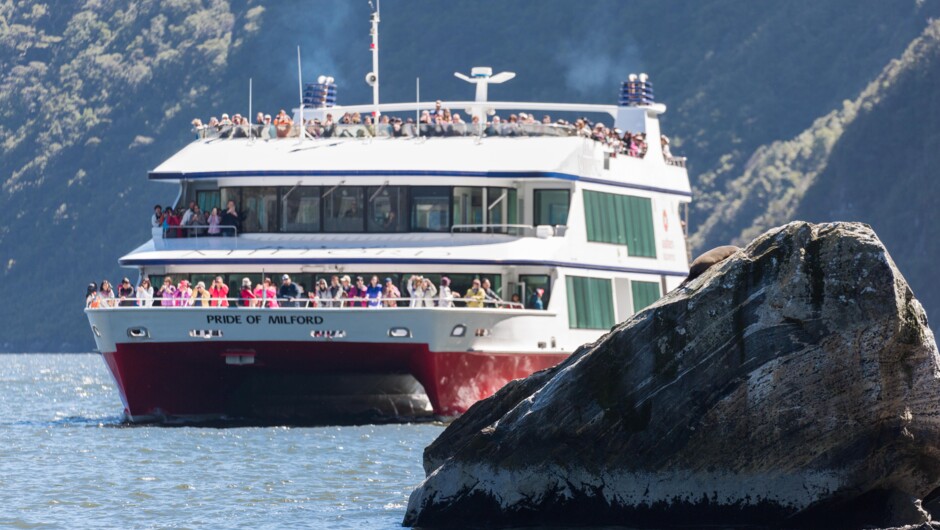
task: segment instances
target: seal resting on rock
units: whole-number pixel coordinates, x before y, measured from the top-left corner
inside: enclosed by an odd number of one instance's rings
[[[714,248],[700,255],[690,264],[689,273],[686,279],[680,285],[680,287],[684,285],[698,277],[714,265],[723,261],[741,249],[733,245],[726,245]]]
[[[475,524],[482,527],[556,525],[619,525],[636,526],[768,524],[795,527],[857,528],[921,524],[929,519],[920,499],[931,509],[940,493],[940,357],[922,307],[870,226],[856,223],[813,224],[797,222],[769,231],[680,289],[676,289],[555,367],[512,382],[453,422],[425,451],[426,479],[411,495],[403,524],[425,527]]]

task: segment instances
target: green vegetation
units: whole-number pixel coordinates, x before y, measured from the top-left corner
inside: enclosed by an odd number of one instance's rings
[[[880,231],[911,222],[899,198],[917,182],[901,169],[928,175],[931,151],[908,150],[901,166],[885,166],[852,152],[872,145],[896,149],[912,131],[922,135],[912,148],[935,137],[931,123],[897,123],[888,105],[910,106],[898,89],[902,83],[865,88],[893,58],[899,57],[940,9],[938,0],[884,3],[875,0],[791,1],[602,0],[586,4],[561,0],[452,2],[385,0],[382,21],[383,101],[413,100],[416,77],[420,77],[422,98],[463,99],[472,92],[450,73],[483,64],[519,73],[516,80],[492,89],[493,98],[611,103],[628,72],[649,72],[659,99],[669,105],[663,128],[673,139],[673,152],[690,157],[695,196],[692,225],[698,247],[727,243],[794,215],[827,215],[810,207],[833,202],[820,194],[825,181],[842,187],[852,174],[906,183],[903,190],[875,192],[885,203],[866,212],[845,209],[845,216],[884,212],[885,220],[871,220]],[[7,213],[0,227],[0,291],[17,299],[1,306],[0,351],[87,351],[93,346],[80,306],[85,283],[119,277],[116,259],[148,237],[147,221],[154,203],[168,204],[176,196],[173,187],[146,182],[145,173],[190,140],[189,119],[248,110],[248,77],[254,80],[254,107],[271,112],[296,105],[296,46],[301,44],[306,78],[328,73],[338,79],[340,102],[367,101],[371,94],[361,78],[369,70],[367,2],[315,0],[263,3],[257,0],[83,0],[76,2],[0,0],[0,206]],[[870,117],[879,116],[892,131],[889,142],[858,136],[876,126]]]

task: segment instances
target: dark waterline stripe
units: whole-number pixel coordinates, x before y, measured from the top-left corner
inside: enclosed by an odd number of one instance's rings
[[[631,189],[688,197],[692,196],[691,192],[644,185],[619,182],[558,172],[479,171],[396,170],[281,170],[243,171],[180,172],[149,172],[148,177],[152,180],[165,180],[264,177],[381,177],[387,176],[461,178],[471,177],[501,179],[509,178],[524,179],[553,179],[584,182]]]

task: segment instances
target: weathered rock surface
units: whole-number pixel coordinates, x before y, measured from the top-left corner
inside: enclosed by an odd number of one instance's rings
[[[426,480],[412,493],[403,524],[427,527],[472,523],[480,526],[584,524],[664,525],[673,524],[740,523],[843,527],[920,525],[930,519],[919,502],[940,486],[940,359],[923,310],[876,235],[867,225],[793,223],[773,230],[576,353],[559,366],[510,384],[457,419],[425,452]]]

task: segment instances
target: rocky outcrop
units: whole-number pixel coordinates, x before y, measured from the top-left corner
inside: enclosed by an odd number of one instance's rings
[[[821,524],[833,527],[918,524],[929,519],[919,499],[937,497],[940,473],[940,359],[923,310],[878,238],[867,225],[793,223],[770,231],[590,345],[584,346],[559,366],[512,383],[459,418],[425,452],[426,479],[411,495],[404,524],[428,527],[472,523],[485,526],[577,523],[633,525],[768,523],[795,526]]]

